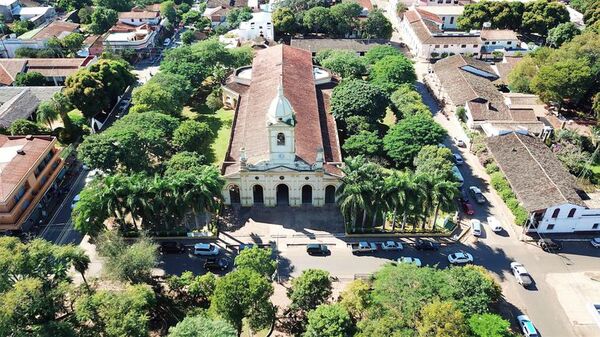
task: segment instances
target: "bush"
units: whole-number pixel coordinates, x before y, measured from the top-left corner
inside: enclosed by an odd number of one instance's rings
[[[491,185],[498,191],[500,191],[506,189],[510,189],[508,182],[504,177],[504,176],[501,172],[497,172],[492,174],[491,175]]]
[[[441,54],[441,58],[445,58],[448,57],[448,53],[444,52]]]
[[[466,114],[466,109],[463,107],[461,106],[457,108],[456,113],[456,114],[460,121],[465,122],[466,122],[467,119]]]
[[[486,173],[490,174],[490,175],[494,173],[499,172],[499,169],[496,163],[494,162],[489,162],[485,167]]]
[[[515,217],[515,223],[518,225],[522,226],[527,220],[529,216],[529,215],[526,209],[525,209],[520,205],[515,208],[511,210],[513,214]]]
[[[439,53],[433,52],[430,54],[431,58],[437,58],[439,57]]]
[[[212,111],[216,111],[223,107],[223,103],[222,101],[220,88],[216,90],[214,90],[207,96],[206,100],[206,104],[208,108]]]
[[[504,201],[515,198],[515,194],[513,192],[510,188],[506,188],[506,189],[499,190],[498,192],[500,195],[503,201]]]
[[[510,198],[508,198],[505,202],[508,208],[512,210],[513,209],[517,209],[515,208],[519,207],[519,201],[514,197]]]

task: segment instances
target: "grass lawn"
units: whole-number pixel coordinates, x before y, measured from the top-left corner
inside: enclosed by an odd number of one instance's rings
[[[183,116],[201,122],[205,122],[209,125],[211,129],[217,136],[211,146],[214,154],[212,160],[214,164],[219,165],[224,159],[227,149],[234,115],[234,111],[222,108],[213,113],[203,107],[197,109],[186,106],[182,113]]]

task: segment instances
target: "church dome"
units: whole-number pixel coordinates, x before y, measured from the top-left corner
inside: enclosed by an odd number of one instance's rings
[[[267,122],[269,125],[278,123],[282,122],[290,125],[294,125],[294,112],[290,102],[284,95],[282,86],[279,84],[277,91],[277,95],[272,101],[269,107],[267,114]]]

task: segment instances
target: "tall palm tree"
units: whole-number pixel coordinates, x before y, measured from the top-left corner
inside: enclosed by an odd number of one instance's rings
[[[72,125],[72,121],[68,115],[68,112],[74,108],[72,104],[68,98],[61,92],[56,92],[53,96],[50,102],[54,109],[61,118],[63,122],[65,129],[69,129]]]
[[[392,170],[391,173],[386,176],[384,181],[385,187],[385,191],[384,198],[387,203],[388,209],[393,212],[392,219],[392,231],[395,231],[397,220],[398,211],[401,210],[403,217],[403,222],[405,221],[406,213],[409,203],[410,198],[409,194],[411,181],[411,177],[408,172]]]
[[[421,173],[416,175],[416,179],[420,187],[423,192],[420,196],[420,201],[419,199],[420,207],[421,229],[425,230],[427,219],[431,212],[434,202],[434,196],[432,192],[433,188],[438,180],[439,179],[437,175],[433,175],[426,173]]]
[[[71,261],[74,269],[81,274],[84,284],[89,291],[89,285],[85,277],[85,273],[89,267],[90,261],[91,263],[89,256],[81,249],[77,247],[74,251],[71,257]]]
[[[432,192],[434,200],[436,200],[436,204],[434,214],[432,225],[432,229],[434,228],[437,221],[438,215],[440,209],[445,210],[450,210],[454,204],[454,199],[459,192],[459,183],[442,179],[442,180],[437,181],[433,187]]]
[[[419,218],[423,213],[423,201],[427,196],[428,191],[425,187],[422,182],[423,179],[421,175],[416,175],[411,172],[407,172],[408,178],[406,182],[404,194],[405,198],[405,204],[402,222],[401,229],[405,230],[406,225],[409,215],[410,215],[414,222],[413,225],[413,230],[416,226]]]
[[[369,204],[367,183],[369,179],[364,180],[362,168],[367,164],[363,156],[347,158],[343,171],[344,175],[341,180],[342,183],[336,192],[339,206],[346,220],[350,217],[350,228],[354,232],[357,221],[358,212],[362,210],[363,215],[363,219],[361,223],[364,228],[367,214],[366,210]]]
[[[43,102],[39,104],[39,105],[36,111],[36,121],[39,123],[47,123],[50,129],[52,129],[52,123],[58,116],[58,112],[54,108],[52,104],[48,102]]]

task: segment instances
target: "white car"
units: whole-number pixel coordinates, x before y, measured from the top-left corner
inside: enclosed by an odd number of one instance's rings
[[[78,193],[73,199],[70,207],[72,208],[70,209],[74,209],[76,204],[77,204],[80,199],[80,195]]]
[[[539,335],[533,324],[527,315],[519,315],[521,316],[517,316],[517,320],[523,332],[524,336],[529,337],[539,337]]]
[[[421,267],[422,265],[421,261],[419,258],[409,257],[402,257],[398,258],[397,262],[401,264],[412,264],[416,266],[417,267]]]
[[[517,280],[518,283],[524,287],[532,286],[533,282],[533,281],[530,275],[522,264],[517,262],[512,262],[510,265],[513,274]]]
[[[596,237],[596,238],[591,239],[591,241],[590,241],[593,247],[598,248],[600,248],[600,237]]]
[[[481,222],[477,219],[472,219],[471,218],[470,223],[472,234],[473,236],[480,237],[482,234],[482,229]]]
[[[214,256],[218,255],[220,251],[219,247],[211,243],[210,244],[204,243],[198,243],[194,245],[194,255],[209,256]]]
[[[461,155],[456,153],[453,153],[454,160],[457,166],[458,165],[462,165],[464,162],[464,161]]]
[[[383,250],[402,250],[403,248],[403,246],[401,242],[391,241],[387,241],[380,244]]]
[[[473,261],[473,257],[471,254],[464,252],[459,252],[448,255],[448,261],[452,264],[463,264],[472,263]]]
[[[503,231],[503,228],[498,219],[492,216],[488,217],[487,216],[487,221],[488,225],[493,232],[499,232]]]
[[[470,186],[469,189],[474,199],[475,199],[477,203],[481,204],[485,203],[486,200],[485,197],[482,192],[478,187],[474,186]]]

